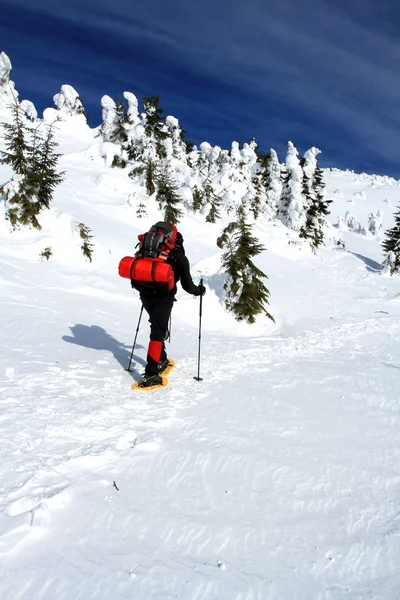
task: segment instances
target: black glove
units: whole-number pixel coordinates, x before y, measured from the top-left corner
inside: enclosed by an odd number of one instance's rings
[[[201,284],[197,286],[197,293],[196,295],[200,296],[204,296],[206,292],[206,288]]]

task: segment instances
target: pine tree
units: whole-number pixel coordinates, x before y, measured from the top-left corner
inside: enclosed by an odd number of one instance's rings
[[[84,256],[92,263],[92,257],[94,245],[91,241],[93,238],[93,234],[92,236],[90,228],[82,223],[77,223],[76,227],[82,241],[81,249]]]
[[[44,208],[48,209],[55,189],[64,179],[65,171],[57,172],[58,161],[62,155],[56,152],[58,145],[54,140],[53,125],[48,127],[48,132],[46,138],[39,144],[38,151],[33,153],[32,163],[32,171],[37,173],[38,181],[36,196],[40,211]]]
[[[237,209],[236,220],[231,222],[223,231],[217,242],[218,247],[227,249],[222,256],[222,264],[228,277],[224,287],[227,297],[225,303],[226,308],[233,313],[238,321],[244,320],[250,323],[254,323],[257,316],[263,313],[273,321],[273,317],[267,310],[269,292],[261,279],[267,277],[251,260],[265,249],[252,234],[251,227],[247,222],[244,206],[240,205]]]
[[[316,157],[320,151],[315,147],[306,152],[305,157],[300,160],[303,171],[303,192],[304,205],[306,209],[306,217],[305,222],[300,229],[299,237],[308,240],[314,253],[319,246],[324,244],[324,237],[323,228],[326,222],[325,218],[329,213],[329,205],[332,201],[324,199],[324,190],[325,186],[322,169],[317,166]]]
[[[128,137],[126,129],[126,126],[130,124],[130,122],[124,102],[119,98],[115,100],[115,106],[114,121],[113,128],[109,135],[109,141],[116,143],[124,144],[128,141]]]
[[[169,134],[163,122],[166,119],[162,115],[164,111],[159,106],[160,96],[150,96],[152,97],[145,96],[143,100],[145,116],[145,133],[148,138],[154,140],[155,142],[157,156],[160,158],[166,158],[166,152],[162,142],[168,138]]]
[[[125,160],[120,156],[116,154],[114,157],[112,162],[111,165],[112,168],[121,168],[121,169],[125,168],[126,164]]]
[[[164,208],[164,221],[176,224],[178,223],[183,214],[179,207],[181,200],[179,193],[179,187],[173,179],[172,175],[168,167],[166,165],[157,177],[157,191],[156,198],[159,203],[160,209]]]
[[[212,184],[209,182],[204,185],[203,190],[203,196],[204,202],[210,204],[210,209],[207,215],[205,220],[210,223],[214,223],[221,218],[220,210],[222,202],[221,197],[217,195]]]
[[[298,152],[293,143],[288,141],[288,149],[283,176],[283,182],[282,193],[279,210],[279,215],[283,223],[289,228],[298,231],[305,220],[302,192],[302,180],[303,174],[298,156]]]
[[[261,212],[262,208],[262,200],[264,192],[262,182],[262,177],[261,173],[257,173],[253,175],[252,182],[253,193],[250,202],[250,209],[252,213],[255,220],[257,220]]]
[[[148,195],[151,196],[155,193],[156,189],[155,183],[157,178],[156,162],[149,158],[146,162],[145,166],[146,172],[146,190]]]
[[[51,126],[49,127],[47,136],[43,138],[38,129],[30,130],[22,123],[20,107],[16,104],[11,107],[13,115],[13,124],[3,124],[6,131],[6,151],[0,153],[0,162],[11,166],[16,174],[1,190],[5,195],[9,206],[6,216],[14,230],[19,226],[31,226],[37,229],[42,229],[37,218],[42,209],[49,207],[55,187],[63,180],[64,172],[58,173],[56,169],[60,155],[55,152],[56,147]]]
[[[400,272],[400,205],[394,216],[395,222],[394,227],[385,232],[386,237],[382,244],[382,249],[387,255],[385,262],[389,267],[390,275]]]
[[[51,258],[52,254],[52,250],[51,247],[47,247],[42,251],[40,252],[39,256],[41,260],[42,260],[46,259],[47,261]]]
[[[277,214],[282,191],[281,166],[279,162],[278,156],[275,150],[271,148],[270,153],[265,155],[262,161],[262,166],[264,167],[263,184],[266,195],[266,212],[270,220],[274,219]]]
[[[23,123],[21,110],[16,100],[15,104],[10,106],[13,118],[12,123],[1,123],[2,126],[5,131],[4,138],[6,146],[6,151],[0,151],[0,164],[6,164],[11,166],[16,174],[23,175],[27,173],[29,169],[29,157],[33,152],[33,146],[27,141],[28,133],[26,126]]]
[[[136,214],[136,215],[138,218],[142,218],[147,217],[147,211],[146,207],[143,203],[139,203],[137,207]]]
[[[194,148],[194,143],[187,139],[187,137],[188,131],[182,128],[180,128],[180,137],[186,148],[186,154],[188,154],[192,152]]]
[[[192,207],[191,207],[193,212],[199,212],[203,207],[205,202],[204,197],[204,192],[197,187],[199,186],[195,186],[193,189],[192,196],[193,198]]]

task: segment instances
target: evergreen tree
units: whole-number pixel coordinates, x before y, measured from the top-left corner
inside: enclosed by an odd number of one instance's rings
[[[91,241],[93,237],[90,228],[82,223],[78,223],[76,227],[82,241],[81,249],[84,256],[92,263],[92,257],[94,245]]]
[[[205,202],[204,197],[204,192],[197,187],[199,186],[195,186],[193,189],[192,196],[193,197],[192,208],[193,212],[199,212],[203,207]]]
[[[316,157],[320,151],[315,147],[306,152],[305,157],[300,161],[303,169],[303,197],[306,210],[306,217],[305,222],[300,229],[299,237],[308,240],[314,253],[319,246],[324,244],[324,239],[323,228],[326,222],[325,218],[329,213],[329,205],[332,201],[324,199],[324,190],[325,186],[322,169],[317,166]]]
[[[376,214],[372,213],[370,213],[368,217],[367,230],[370,234],[374,236],[378,236],[381,232],[382,228],[382,223],[383,215],[381,211],[382,210],[378,210]]]
[[[39,256],[41,260],[42,260],[46,259],[47,261],[51,258],[52,254],[52,250],[51,247],[47,247],[42,251],[40,252]]]
[[[260,172],[253,175],[252,182],[252,194],[250,202],[250,209],[252,213],[255,220],[257,220],[261,212],[262,208],[262,201],[264,193],[262,182],[262,175]]]
[[[305,220],[302,192],[302,183],[303,173],[298,156],[298,152],[293,143],[289,141],[285,165],[285,170],[283,174],[283,184],[281,200],[279,210],[279,215],[283,223],[289,228],[298,231]]]
[[[10,106],[13,119],[12,123],[3,123],[1,124],[5,132],[4,137],[6,150],[0,152],[0,164],[6,164],[11,166],[16,174],[23,175],[29,171],[29,156],[32,156],[33,151],[33,147],[28,141],[28,132],[26,127],[23,123],[21,110],[16,100],[15,104]]]
[[[151,196],[155,193],[156,189],[155,183],[156,181],[157,175],[156,162],[149,158],[146,162],[145,168],[146,170],[146,190],[148,195]]]
[[[147,210],[145,205],[142,202],[138,204],[136,212],[136,216],[139,218],[142,218],[147,217]]]
[[[395,222],[395,226],[386,232],[386,237],[382,244],[382,249],[387,255],[385,262],[389,268],[390,274],[392,275],[400,272],[400,205],[394,216]]]
[[[252,259],[265,249],[252,234],[251,227],[247,222],[244,206],[240,205],[237,209],[236,219],[227,226],[217,240],[218,247],[227,249],[222,256],[222,264],[228,277],[224,287],[227,297],[225,303],[226,308],[233,313],[238,321],[245,320],[249,323],[254,323],[256,318],[260,314],[265,313],[270,319],[275,321],[267,309],[269,292],[261,279],[267,276],[253,264]]]
[[[112,168],[121,168],[121,169],[125,168],[126,164],[125,160],[120,156],[116,154],[115,154],[112,162],[111,165]]]
[[[267,214],[269,219],[275,218],[277,214],[282,191],[281,166],[277,154],[275,150],[271,148],[269,154],[264,155],[262,162],[262,166],[264,169],[263,184],[266,195]]]
[[[109,141],[116,143],[124,144],[128,141],[128,137],[126,129],[126,126],[130,124],[130,121],[124,102],[119,98],[115,100],[114,119],[113,127],[109,134]]]
[[[0,162],[11,166],[17,174],[0,190],[5,194],[9,206],[6,216],[14,230],[19,226],[31,226],[37,229],[42,229],[37,218],[42,209],[49,207],[55,187],[63,180],[63,172],[58,173],[56,169],[60,155],[55,152],[57,145],[54,140],[52,126],[49,127],[47,136],[43,138],[37,128],[30,131],[23,123],[19,106],[12,106],[13,124],[4,124],[6,131],[6,150],[0,153]]]
[[[181,200],[179,193],[179,188],[174,180],[168,167],[166,165],[157,177],[157,193],[156,198],[159,203],[160,209],[164,208],[164,221],[176,224],[178,223],[183,214],[179,207]]]
[[[187,139],[187,137],[188,131],[182,128],[180,128],[180,136],[181,140],[185,146],[186,150],[186,154],[188,154],[192,152],[195,146],[194,145],[191,141]]]
[[[145,122],[144,127],[146,136],[155,142],[157,156],[160,158],[166,158],[166,152],[162,142],[168,138],[169,134],[163,122],[166,119],[162,115],[164,111],[159,106],[160,96],[150,96],[152,97],[145,96],[143,100],[145,116]]]
[[[61,156],[56,150],[58,146],[54,139],[53,125],[48,127],[48,132],[46,137],[39,145],[38,151],[33,153],[33,158],[32,171],[37,173],[38,180],[36,196],[39,206],[39,210],[44,208],[48,209],[53,196],[55,188],[64,180],[65,171],[59,172],[57,170],[58,162]]]
[[[166,139],[170,139],[167,145],[165,142],[163,146],[169,159],[171,158],[175,158],[184,162],[187,160],[188,148],[191,148],[190,143],[186,140],[182,129],[177,118],[169,115],[165,120],[166,131],[168,135]]]
[[[205,220],[210,223],[214,223],[221,218],[220,210],[222,202],[221,197],[217,195],[212,184],[209,182],[204,185],[203,190],[203,196],[204,202],[210,204],[210,209],[207,215]]]

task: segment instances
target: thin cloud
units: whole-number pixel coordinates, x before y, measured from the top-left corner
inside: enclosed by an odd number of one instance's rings
[[[339,2],[305,0],[301,3],[258,0],[249,1],[188,3],[178,0],[167,3],[156,0],[132,4],[120,1],[88,0],[79,4],[71,2],[56,6],[51,0],[40,0],[34,10],[62,18],[70,26],[88,27],[104,37],[103,54],[107,55],[107,42],[117,40],[128,49],[132,39],[154,54],[153,61],[159,57],[170,66],[165,76],[165,82],[176,69],[208,79],[208,87],[226,85],[232,89],[232,97],[226,105],[226,111],[240,118],[239,101],[233,96],[238,95],[258,113],[260,126],[272,124],[262,105],[271,106],[271,113],[279,103],[287,113],[284,117],[293,130],[289,137],[312,138],[314,133],[327,140],[336,127],[340,130],[341,142],[350,144],[352,148],[344,150],[357,156],[363,152],[372,154],[379,160],[400,161],[400,151],[397,140],[400,87],[397,81],[398,62],[400,58],[400,42],[389,32],[387,26],[368,20],[368,14],[375,9],[372,0],[362,3],[343,4],[342,10]],[[135,57],[133,53],[120,59],[114,55],[108,62],[102,57],[102,65],[109,63],[117,79],[123,79],[128,59],[135,64]],[[148,84],[149,80],[139,68],[138,88]],[[31,0],[13,0],[13,4],[32,9]],[[282,123],[274,126],[276,131],[286,132],[287,127]],[[203,97],[210,97],[207,89]]]

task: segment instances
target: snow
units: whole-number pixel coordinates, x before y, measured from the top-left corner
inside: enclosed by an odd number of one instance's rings
[[[156,204],[120,170],[109,167],[114,144],[100,143],[86,125],[72,116],[56,131],[67,179],[57,188],[52,208],[40,217],[43,230],[10,232],[2,219],[0,233],[0,324],[2,332],[0,402],[1,451],[0,468],[0,599],[66,600],[77,599],[291,600],[398,599],[400,586],[399,455],[399,363],[400,301],[398,279],[380,275],[382,232],[369,236],[342,230],[347,249],[330,245],[315,254],[279,221],[258,220],[254,231],[267,249],[256,261],[266,274],[275,326],[266,316],[252,326],[237,322],[223,310],[219,251],[214,242],[226,222],[206,223],[202,215],[186,215],[180,224],[195,280],[203,278],[208,290],[203,302],[201,353],[201,382],[193,381],[197,371],[199,301],[180,290],[172,315],[172,336],[168,351],[176,363],[167,389],[146,394],[129,389],[143,370],[148,340],[147,317],[142,320],[131,374],[126,371],[140,310],[139,298],[117,272],[119,260],[134,251],[138,234],[161,217]],[[353,197],[352,214],[363,225],[380,210],[384,231],[393,225],[392,213],[398,203],[398,184],[333,170],[326,172],[326,198],[333,198],[331,222],[336,224]],[[92,264],[82,258],[76,225],[82,221],[93,230],[95,247]],[[145,202],[149,218],[139,219],[135,214],[138,202]],[[251,145],[244,152],[233,146],[238,161],[251,158]],[[41,261],[38,254],[49,245],[54,251],[49,262]],[[10,169],[0,166],[0,184],[10,177]],[[200,149],[208,157],[214,149],[204,142]],[[103,107],[112,117],[113,104],[103,101]]]
[[[139,121],[138,102],[137,98],[133,93],[129,92],[124,92],[123,95],[126,100],[128,104],[128,108],[127,113],[129,117],[132,124],[136,124]]]
[[[317,161],[316,157],[322,151],[315,147],[313,147],[305,152],[304,157],[305,161],[304,162],[304,167],[303,169],[306,176],[312,181],[314,177],[317,165]]]
[[[79,115],[83,113],[83,106],[78,93],[72,86],[68,85],[62,85],[59,93],[55,95],[53,99],[55,104],[59,110],[61,117],[64,121],[67,117]]]
[[[8,109],[9,105],[14,105],[18,98],[18,92],[16,91],[14,82],[10,80],[10,74],[12,67],[11,62],[8,56],[2,51],[0,54],[0,109],[4,110]]]
[[[27,100],[23,100],[20,104],[21,109],[25,115],[29,120],[34,121],[37,117],[37,111],[34,105],[31,101]]]
[[[302,196],[302,187],[303,175],[298,156],[298,152],[293,143],[289,141],[285,164],[288,178],[284,185],[285,193],[287,197],[286,215],[284,217],[284,221],[286,225],[298,231],[303,224],[304,216],[304,200]]]
[[[116,121],[116,104],[112,98],[107,95],[104,95],[101,100],[103,127],[102,125],[104,138],[108,139],[109,136]]]

